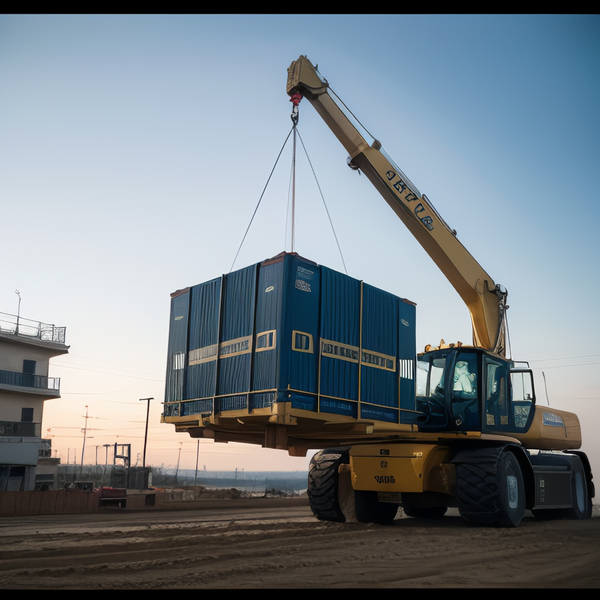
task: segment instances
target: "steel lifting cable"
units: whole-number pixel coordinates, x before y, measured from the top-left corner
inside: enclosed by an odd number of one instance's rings
[[[320,185],[313,167],[309,157],[305,146],[301,136],[298,131],[298,136],[300,140],[313,175],[321,196],[325,210],[329,220],[336,243],[344,268],[346,274],[348,274],[344,259],[333,223],[326,203]]]
[[[293,109],[291,114],[291,118],[293,125],[282,146],[256,206],[231,266],[230,271],[232,271],[236,261],[259,207],[283,151],[292,133],[294,134],[294,152],[293,161],[295,161],[295,137],[297,133],[300,140],[320,194],[336,243],[346,274],[347,270],[345,262],[333,223],[318,180],[306,148],[297,128],[299,117],[299,112],[298,105],[302,98],[301,94],[297,92],[290,97],[290,100],[293,104]]]
[[[346,274],[347,274],[347,270],[344,259],[330,214],[318,180],[311,161],[299,131],[296,131],[299,118],[299,111],[298,106],[303,97],[299,92],[295,92],[290,98],[290,100],[293,104],[293,108],[291,118],[294,124],[294,133],[297,133],[300,140],[313,175],[321,197],[336,243]]]
[[[244,235],[241,242],[230,269],[230,273],[231,272],[236,261],[242,246],[246,238],[253,221],[255,217],[263,197],[265,193],[271,178],[277,165],[282,153],[293,131],[295,126],[290,130],[280,150],[274,165],[264,187]]]

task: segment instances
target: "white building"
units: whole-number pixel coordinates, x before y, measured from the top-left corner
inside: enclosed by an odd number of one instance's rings
[[[60,379],[49,377],[49,362],[52,357],[68,353],[69,348],[65,343],[66,328],[33,321],[0,312],[0,491],[22,491],[53,488],[54,476],[59,459],[52,459],[50,441],[41,439],[41,429],[44,400],[60,398]]]

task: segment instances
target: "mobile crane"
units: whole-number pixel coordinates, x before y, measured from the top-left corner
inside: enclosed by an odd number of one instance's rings
[[[401,505],[408,516],[434,518],[444,515],[448,507],[458,507],[460,514],[472,524],[516,527],[528,508],[539,518],[589,518],[595,492],[589,460],[581,450],[581,433],[577,415],[535,404],[533,371],[506,358],[506,290],[492,280],[457,238],[426,196],[422,195],[386,153],[377,139],[371,139],[341,102],[331,93],[329,84],[305,56],[300,56],[288,69],[287,92],[294,105],[293,119],[297,119],[298,103],[306,97],[347,151],[349,166],[364,173],[458,292],[470,311],[473,334],[473,345],[439,343],[438,347],[427,346],[416,360],[416,404],[420,411],[415,432],[393,434],[386,440],[347,439],[344,446],[323,449],[313,456],[309,469],[308,495],[313,513],[320,520],[390,523]]]
[[[288,252],[257,264],[172,293],[165,400],[162,421],[174,424],[177,431],[219,442],[240,442],[287,450],[291,456],[305,456],[309,450],[319,449],[310,460],[307,492],[312,511],[319,520],[391,523],[401,506],[407,516],[437,519],[453,506],[472,524],[517,527],[527,508],[539,518],[590,518],[595,491],[589,459],[581,449],[581,430],[576,414],[536,404],[532,369],[506,356],[506,290],[495,282],[465,248],[428,200],[334,95],[328,83],[304,55],[288,68],[287,91],[293,104],[292,120],[296,126],[300,101],[307,98],[349,154],[348,165],[364,173],[461,296],[471,314],[473,344],[444,344],[416,353],[415,304]]]

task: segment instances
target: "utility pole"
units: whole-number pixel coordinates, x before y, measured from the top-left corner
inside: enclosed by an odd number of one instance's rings
[[[84,455],[87,430],[88,410],[88,405],[86,405],[85,425],[83,431],[83,442],[81,460],[81,466],[83,466]]]
[[[176,471],[175,478],[175,484],[179,483],[178,482],[178,475],[180,460],[182,445],[183,442],[179,442],[180,446],[178,456]]]
[[[194,485],[198,484],[197,483],[198,466],[199,452],[199,447],[200,441],[198,438],[197,443],[196,463]]]
[[[145,429],[144,443],[143,454],[143,460],[142,465],[144,469],[146,466],[146,449],[147,443],[148,425],[149,415],[150,401],[155,398],[144,398],[139,401],[147,401],[147,409]]]

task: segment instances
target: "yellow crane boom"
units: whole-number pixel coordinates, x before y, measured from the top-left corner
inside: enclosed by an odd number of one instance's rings
[[[418,241],[454,287],[469,309],[473,328],[473,344],[505,357],[507,291],[501,286],[497,285],[456,237],[456,233],[446,224],[427,197],[421,194],[383,149],[381,143],[374,139],[369,143],[350,113],[329,92],[329,84],[305,56],[301,56],[288,68],[287,92],[291,97],[299,93],[310,102],[348,152],[350,166],[363,172]]]

